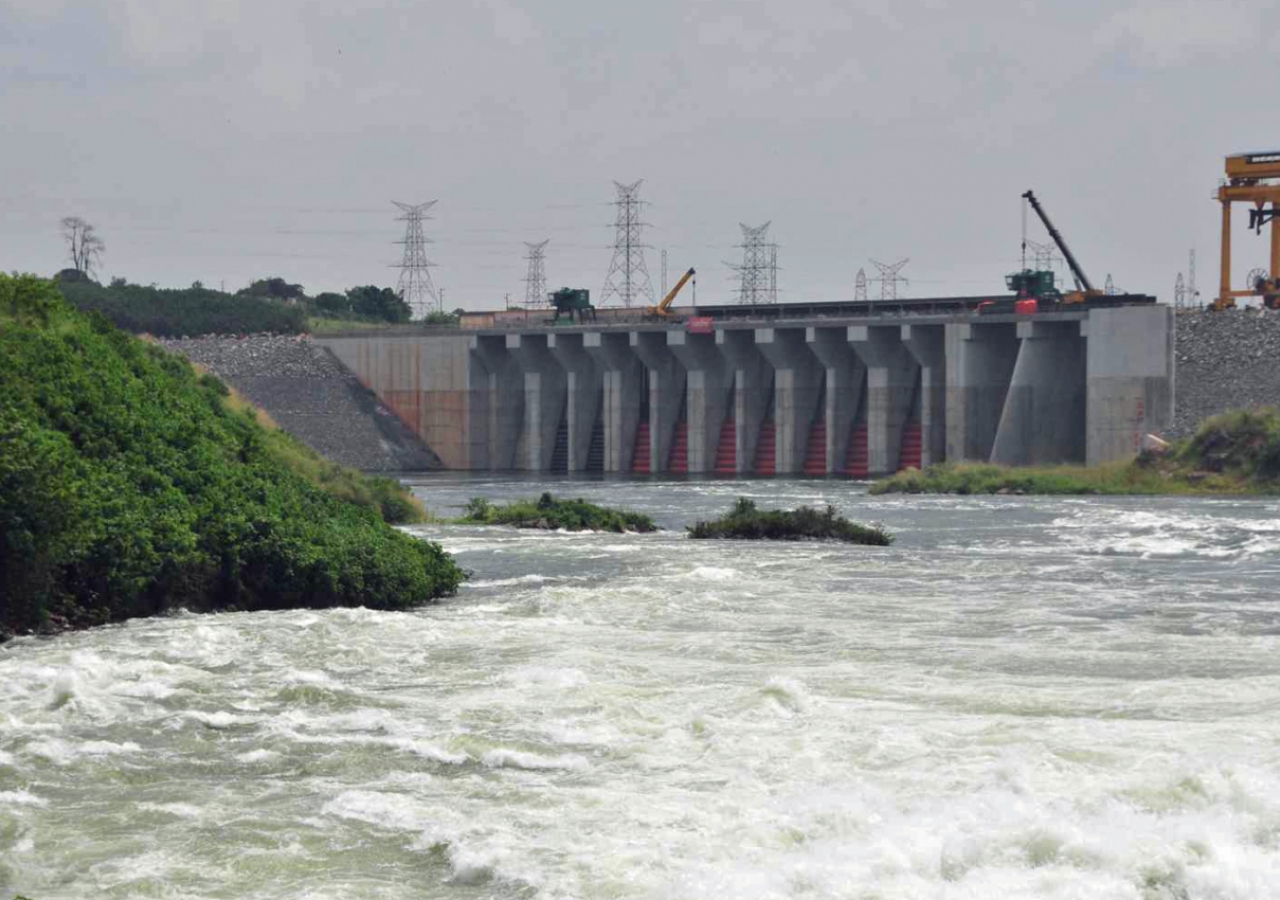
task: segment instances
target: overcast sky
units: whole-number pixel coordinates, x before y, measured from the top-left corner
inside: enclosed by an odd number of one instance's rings
[[[1169,299],[1190,247],[1198,249],[1200,287],[1211,295],[1218,277],[1218,206],[1211,198],[1228,151],[1280,148],[1280,4],[1263,0],[1062,0],[1058,2],[739,0],[523,3],[503,0],[0,0],[0,269],[51,273],[67,263],[56,223],[65,214],[88,218],[108,244],[100,274],[146,283],[240,287],[256,277],[279,274],[316,292],[367,283],[394,285],[402,227],[390,202],[438,199],[430,229],[435,278],[449,307],[492,308],[523,297],[524,242],[546,239],[549,282],[600,291],[611,257],[613,180],[644,179],[649,269],[657,288],[660,248],[668,248],[672,275],[696,265],[699,302],[729,301],[739,226],[772,220],[783,300],[850,299],[857,269],[908,256],[909,297],[997,291],[1019,260],[1021,192],[1034,188],[1093,280]],[[1246,234],[1241,210],[1235,276],[1266,262],[1265,239]]]

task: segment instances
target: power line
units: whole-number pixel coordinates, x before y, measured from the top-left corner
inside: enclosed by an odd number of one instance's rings
[[[432,218],[425,214],[437,201],[433,200],[417,205],[413,205],[392,201],[404,214],[396,220],[406,222],[405,238],[400,242],[404,247],[397,290],[401,297],[410,307],[415,318],[425,318],[428,313],[440,303],[428,269],[434,266],[427,258],[425,248],[428,241],[423,232],[423,221]]]
[[[885,264],[872,259],[872,263],[879,271],[879,277],[875,279],[881,284],[880,300],[898,300],[898,286],[900,282],[904,286],[908,284],[908,280],[898,274],[905,265],[909,262],[909,258],[904,258],[893,264]]]
[[[745,305],[776,303],[776,245],[765,241],[770,222],[754,227],[740,223],[744,241],[739,245],[743,251],[743,262],[739,265],[725,263],[738,274],[739,283],[739,303]]]
[[[524,242],[529,254],[525,258],[528,262],[528,268],[525,281],[526,285],[525,299],[524,304],[526,308],[539,308],[548,306],[548,296],[545,269],[545,258],[544,253],[550,239],[537,243]]]
[[[617,190],[614,252],[599,302],[601,306],[616,295],[625,307],[631,307],[637,298],[646,298],[653,303],[653,291],[643,253],[646,248],[641,235],[645,226],[640,217],[643,202],[639,200],[638,193],[643,178],[629,185],[614,181]]]

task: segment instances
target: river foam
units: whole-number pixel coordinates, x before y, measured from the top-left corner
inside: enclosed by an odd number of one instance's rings
[[[171,617],[46,639],[17,639],[0,653],[0,894],[271,898],[617,898],[623,900],[830,898],[1113,898],[1117,900],[1262,900],[1280,883],[1280,623],[1273,585],[1280,558],[1274,503],[1185,499],[866,498],[857,487],[820,482],[571,485],[572,494],[650,512],[668,531],[631,537],[413,528],[446,536],[476,579],[452,601],[411,614],[345,610]],[[726,508],[740,492],[766,504],[834,503],[857,519],[882,521],[899,539],[891,549],[688,541],[681,526]],[[541,491],[540,486],[437,483],[424,496],[442,513],[480,493],[500,501]]]

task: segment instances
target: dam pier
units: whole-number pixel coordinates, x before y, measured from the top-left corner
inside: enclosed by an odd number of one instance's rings
[[[1174,319],[1172,309],[1152,303],[1062,307],[1029,315],[981,312],[975,298],[893,304],[844,303],[748,307],[674,308],[670,320],[644,321],[635,310],[600,310],[596,321],[561,326],[523,311],[464,314],[461,328],[406,328],[316,336],[315,343],[327,349],[423,440],[450,470],[579,473],[874,476],[944,461],[975,461],[1014,465],[1072,463],[1094,466],[1133,457],[1146,433],[1161,433],[1174,423]]]

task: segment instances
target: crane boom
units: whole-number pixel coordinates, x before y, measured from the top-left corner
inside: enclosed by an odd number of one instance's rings
[[[1061,235],[1055,227],[1031,190],[1027,190],[1022,196],[1028,201],[1043,223],[1065,258],[1076,282],[1077,288],[1089,292],[1094,292],[1095,290]]]
[[[659,304],[650,309],[651,314],[661,316],[666,316],[677,295],[687,282],[696,275],[695,269],[691,267],[687,271],[677,282]]]

